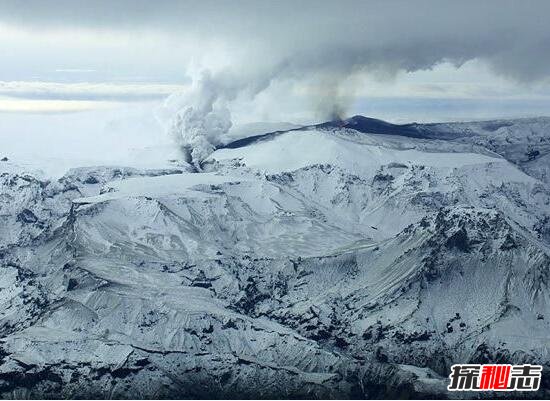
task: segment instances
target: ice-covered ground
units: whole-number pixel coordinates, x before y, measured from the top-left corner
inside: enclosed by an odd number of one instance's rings
[[[452,363],[528,362],[548,365],[550,237],[550,191],[548,185],[549,119],[539,119],[398,127],[359,119],[273,134],[214,151],[197,171],[144,136],[149,129],[135,122],[119,125],[121,131],[144,135],[138,154],[117,149],[119,162],[107,167],[75,167],[60,178],[30,174],[27,167],[64,168],[52,159],[29,158],[29,148],[12,149],[9,162],[0,162],[0,391],[3,397],[134,397],[138,398],[233,397],[368,397],[373,398],[446,396],[446,377]],[[546,381],[536,396],[548,397]],[[108,149],[90,165],[102,164]],[[104,126],[104,143],[114,140]]]

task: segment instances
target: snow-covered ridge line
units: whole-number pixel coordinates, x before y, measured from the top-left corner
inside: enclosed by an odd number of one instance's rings
[[[396,163],[407,163],[446,168],[458,167],[470,164],[477,164],[493,162],[503,162],[503,159],[474,153],[454,152],[452,147],[439,147],[439,152],[432,148],[430,153],[412,148],[398,149],[388,142],[380,141],[370,136],[354,135],[353,131],[349,134],[344,131],[309,129],[283,133],[266,141],[252,142],[244,148],[224,148],[216,151],[208,158],[215,160],[241,159],[247,166],[272,172],[277,171],[292,171],[309,165],[327,163],[338,165],[355,173],[365,173],[372,170],[374,166]]]
[[[286,130],[280,130],[256,135],[233,141],[219,147],[222,148],[236,148],[246,146],[252,143],[273,138],[287,132],[299,131],[311,129],[338,129],[347,128],[355,130],[359,132],[378,135],[393,135],[423,139],[437,139],[446,140],[475,135],[473,131],[469,130],[470,127],[476,127],[478,131],[483,131],[494,132],[501,128],[510,127],[516,124],[531,124],[550,123],[550,117],[545,117],[514,119],[491,120],[466,122],[428,123],[422,124],[416,123],[398,124],[394,124],[381,120],[358,115],[346,119],[330,121],[322,123],[297,127]]]
[[[232,142],[222,146],[219,150],[230,150],[270,141],[283,136],[293,136],[309,131],[325,131],[334,133],[349,134],[356,137],[358,133],[362,133],[366,140],[374,141],[379,137],[379,141],[400,148],[404,146],[430,151],[472,152],[502,157],[519,167],[522,171],[545,182],[550,182],[550,117],[542,117],[504,120],[419,124],[415,123],[400,125],[393,124],[380,120],[359,116],[355,116],[348,119],[332,121],[315,125],[258,135]]]

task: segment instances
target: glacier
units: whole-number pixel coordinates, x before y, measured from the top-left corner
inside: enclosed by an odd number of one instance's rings
[[[201,163],[200,170],[184,162],[170,167],[106,166],[73,168],[60,178],[44,177],[10,160],[0,162],[0,395],[4,398],[449,398],[482,396],[447,392],[449,368],[454,363],[536,363],[550,369],[550,117],[461,123],[396,125],[355,115],[350,119],[249,136],[220,146]],[[548,399],[550,384],[543,373],[541,388],[534,396]]]

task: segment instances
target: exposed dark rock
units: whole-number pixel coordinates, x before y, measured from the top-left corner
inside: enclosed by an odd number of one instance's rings
[[[449,248],[455,248],[463,252],[469,252],[470,248],[470,244],[467,232],[465,228],[466,227],[462,227],[448,238],[445,245]]]
[[[17,216],[17,220],[23,223],[30,224],[38,222],[38,218],[31,210],[27,209],[23,209]]]

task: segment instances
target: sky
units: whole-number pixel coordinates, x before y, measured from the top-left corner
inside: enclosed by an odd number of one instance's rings
[[[0,113],[68,113],[125,106],[161,103],[171,94],[186,94],[207,74],[211,100],[229,108],[234,122],[273,121],[314,122],[337,116],[363,114],[396,122],[455,120],[550,115],[550,25],[547,21],[550,5],[548,1],[447,1],[443,0],[393,1],[345,0],[341,1],[193,0],[116,0],[50,0],[1,0],[0,8]]]

